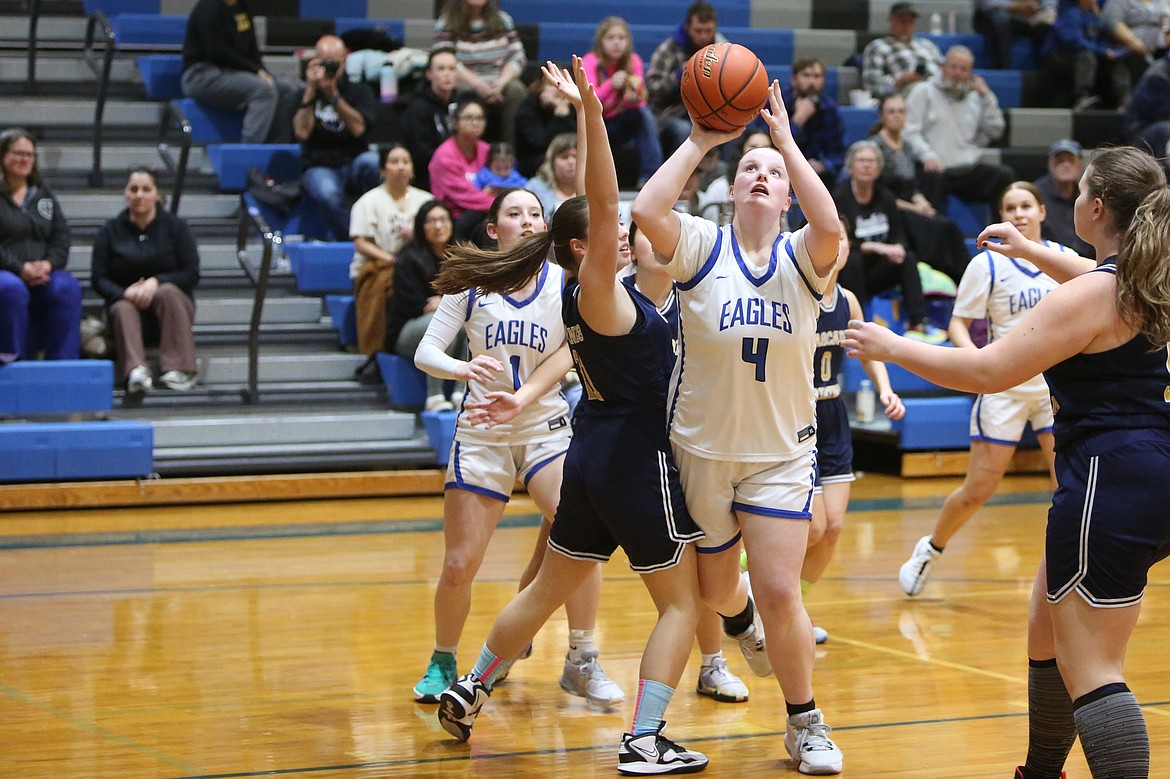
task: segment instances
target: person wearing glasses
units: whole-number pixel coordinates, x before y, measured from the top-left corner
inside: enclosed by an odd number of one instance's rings
[[[497,193],[493,190],[479,190],[474,183],[476,174],[487,162],[490,146],[483,138],[487,117],[484,105],[477,99],[469,97],[460,100],[455,109],[454,133],[437,148],[428,166],[432,195],[448,206],[455,220],[455,239],[469,238],[475,226],[483,220]]]
[[[43,350],[45,359],[78,359],[80,350],[81,286],[65,268],[71,243],[70,229],[57,199],[42,181],[37,165],[35,142],[24,129],[11,129],[0,135],[0,274],[0,363],[27,357],[29,348]]]

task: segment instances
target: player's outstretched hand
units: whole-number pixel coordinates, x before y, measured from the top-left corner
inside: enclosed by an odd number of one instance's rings
[[[458,378],[463,381],[475,381],[486,385],[498,374],[503,371],[504,367],[498,360],[486,355],[478,355],[465,364]]]
[[[551,61],[546,61],[545,65],[540,67],[546,82],[552,85],[571,103],[579,110],[582,106],[582,95],[572,73],[565,69],[560,68]],[[579,58],[574,54],[573,59],[575,69],[579,67]]]
[[[769,95],[768,106],[760,110],[760,115],[768,125],[770,135],[775,146],[780,149],[784,144],[793,140],[789,119],[778,80],[773,80],[769,88]]]
[[[847,355],[865,360],[890,361],[897,362],[891,358],[901,338],[885,327],[869,322],[850,320],[842,343]]]
[[[1003,222],[990,225],[983,230],[977,238],[977,246],[982,249],[988,249],[1007,256],[1027,259],[1031,249],[1035,248],[1039,245],[1024,237],[1015,226],[1008,222]]]

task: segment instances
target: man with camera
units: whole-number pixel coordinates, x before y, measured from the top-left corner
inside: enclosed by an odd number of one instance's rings
[[[365,137],[376,117],[377,105],[374,95],[366,85],[350,83],[346,76],[344,66],[347,50],[342,40],[334,35],[324,35],[317,41],[315,52],[306,69],[306,86],[302,101],[293,121],[294,135],[303,145],[304,174],[301,181],[306,196],[319,205],[336,241],[349,240],[349,207],[351,200],[379,184],[379,158],[377,152],[369,149]]]
[[[875,97],[897,91],[905,93],[914,84],[936,77],[939,73],[942,56],[937,46],[927,38],[915,35],[918,10],[912,2],[896,2],[891,6],[888,20],[889,34],[871,41],[862,52],[862,80],[864,88]]]

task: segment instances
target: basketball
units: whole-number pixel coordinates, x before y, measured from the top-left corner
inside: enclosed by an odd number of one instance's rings
[[[754,119],[768,99],[769,80],[763,65],[751,50],[741,45],[728,42],[710,44],[695,53],[684,66],[680,84],[682,100],[692,120],[702,126],[713,131],[727,132],[742,128]]]

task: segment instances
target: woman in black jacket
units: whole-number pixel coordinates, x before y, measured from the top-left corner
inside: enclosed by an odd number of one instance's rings
[[[415,217],[413,238],[400,249],[394,269],[394,292],[388,305],[386,346],[390,351],[413,361],[416,350],[442,297],[432,286],[453,236],[453,221],[449,209],[439,201],[431,200],[421,206]],[[427,410],[450,410],[455,406],[443,393],[443,380],[428,375]],[[463,359],[466,355],[466,340],[462,327],[448,350],[449,355]]]
[[[136,167],[130,172],[124,191],[128,208],[104,224],[95,238],[92,256],[92,286],[106,301],[108,314],[115,341],[116,371],[130,393],[143,394],[154,387],[145,352],[144,327],[160,336],[160,384],[174,390],[189,390],[195,386],[196,362],[193,332],[195,305],[192,295],[199,278],[199,258],[196,242],[185,222],[158,206],[163,202],[154,174],[146,167]]]
[[[0,134],[0,332],[0,362],[17,359],[31,350],[43,350],[46,359],[78,359],[80,347],[81,286],[65,268],[71,243],[71,233],[58,201],[43,183],[37,168],[35,144],[27,131],[12,129]]]

